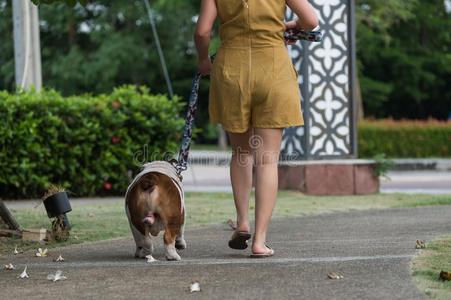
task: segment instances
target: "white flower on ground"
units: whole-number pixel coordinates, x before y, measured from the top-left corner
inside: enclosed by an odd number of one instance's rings
[[[48,252],[48,249],[47,248],[43,250],[42,248],[39,248],[37,254],[36,252],[36,257],[46,257]]]
[[[48,280],[55,282],[61,280],[66,280],[67,278],[67,277],[62,275],[62,271],[61,270],[57,270],[55,274],[49,274],[47,277]]]
[[[151,263],[157,261],[152,255],[148,255],[146,256],[147,262],[147,263]]]
[[[192,283],[190,287],[190,291],[191,293],[195,292],[199,292],[201,291],[199,282],[195,281],[193,282]]]
[[[8,263],[10,264],[4,265],[4,269],[7,270],[14,270],[15,268],[13,264],[12,263]]]
[[[29,277],[29,275],[27,273],[27,267],[26,265],[23,271],[18,277],[20,279],[30,278]]]
[[[345,277],[335,272],[332,272],[330,273],[326,276],[330,279],[339,280],[337,279],[342,279]]]
[[[64,259],[61,254],[60,254],[58,258],[54,259],[55,262],[63,262],[64,260]]]

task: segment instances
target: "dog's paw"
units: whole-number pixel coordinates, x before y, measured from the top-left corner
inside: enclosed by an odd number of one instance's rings
[[[186,248],[187,245],[185,240],[183,239],[177,239],[175,243],[175,248],[179,250],[187,249]]]
[[[168,249],[170,250],[166,251],[166,259],[169,261],[180,261],[181,259],[181,258],[175,250],[176,249]]]

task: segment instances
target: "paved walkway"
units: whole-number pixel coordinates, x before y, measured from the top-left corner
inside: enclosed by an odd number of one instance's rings
[[[451,172],[439,171],[391,171],[387,173],[388,178],[381,178],[381,193],[412,193],[435,194],[451,194]],[[232,192],[229,177],[229,170],[227,165],[220,166],[208,165],[190,165],[187,171],[183,172],[185,191],[206,191],[213,192],[217,191],[228,192]]]
[[[51,258],[36,258],[30,253],[0,258],[0,265],[12,262],[21,269],[27,264],[30,278],[26,280],[15,279],[19,272],[0,271],[0,283],[2,294],[10,299],[52,299],[73,298],[96,299],[296,299],[424,299],[422,293],[416,289],[410,278],[409,262],[416,253],[415,239],[430,240],[436,236],[451,233],[451,205],[418,208],[364,211],[274,220],[269,236],[270,244],[277,252],[273,258],[257,260],[248,258],[249,251],[235,251],[227,248],[226,243],[231,231],[225,226],[207,227],[187,230],[188,249],[181,251],[182,262],[161,261],[150,264],[133,258],[133,243],[131,239],[124,239],[72,246],[60,250],[66,259],[65,263],[54,263]],[[46,274],[61,268],[67,277],[67,281],[53,283],[46,280]],[[201,293],[189,294],[188,288],[192,280],[198,280],[202,289]],[[154,256],[160,260],[164,259],[160,237]],[[345,276],[340,280],[326,279],[328,273],[333,271]],[[58,255],[59,251],[53,250],[52,255]]]

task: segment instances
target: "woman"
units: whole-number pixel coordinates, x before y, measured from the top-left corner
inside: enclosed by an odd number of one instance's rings
[[[284,31],[289,29],[310,30],[318,26],[318,20],[312,6],[305,0],[203,0],[195,34],[195,40],[198,53],[198,70],[203,75],[211,75],[209,107],[210,120],[215,123],[220,123],[227,132],[233,151],[230,166],[230,173],[234,199],[237,213],[237,227],[229,242],[229,246],[234,249],[247,249],[247,241],[251,238],[249,219],[249,199],[252,186],[252,168],[255,167],[255,231],[252,241],[252,257],[256,258],[272,256],[275,251],[266,245],[266,236],[276,199],[278,184],[277,162],[279,157],[283,128],[303,125],[300,103],[300,95],[296,72],[289,57],[283,36]],[[208,52],[211,32],[216,17],[219,17],[221,46],[212,65]],[[284,24],[284,15],[287,4],[299,18]]]

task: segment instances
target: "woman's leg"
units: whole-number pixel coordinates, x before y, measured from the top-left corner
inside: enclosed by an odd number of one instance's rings
[[[283,129],[270,129],[254,128],[254,135],[251,140],[254,152],[254,162],[256,170],[255,193],[256,202],[255,219],[255,233],[253,238],[252,253],[265,253],[269,251],[265,245],[267,232],[276,200],[278,187],[278,163]]]
[[[249,221],[249,199],[252,186],[252,169],[253,161],[252,148],[250,148],[249,141],[252,134],[252,129],[250,129],[244,133],[232,133],[228,132],[229,138],[232,148],[232,156],[230,164],[230,175],[232,186],[235,205],[237,213],[237,231],[244,231],[248,232],[250,230]]]

